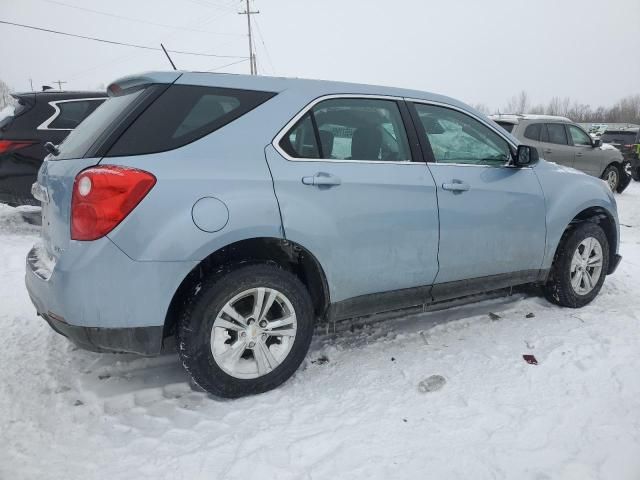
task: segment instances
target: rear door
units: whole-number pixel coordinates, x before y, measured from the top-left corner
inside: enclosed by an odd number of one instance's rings
[[[405,126],[411,123],[404,102],[400,99],[370,96],[338,96],[319,100],[295,118],[266,150],[266,155],[273,177],[286,237],[305,246],[319,259],[328,278],[332,303],[351,298],[342,312],[343,316],[377,312],[425,303],[437,272],[438,228],[438,213],[435,186],[430,173],[422,159],[414,132]]]
[[[579,127],[568,124],[566,126],[569,133],[569,139],[573,147],[574,153],[574,168],[597,177],[600,176],[604,167],[603,162],[602,150],[593,147],[591,137]]]
[[[570,167],[574,167],[575,153],[573,147],[569,145],[569,141],[566,129],[564,123],[549,123],[543,124],[546,132],[542,132],[546,139],[542,143],[542,155],[544,159],[562,165]]]
[[[544,253],[546,229],[544,196],[533,168],[515,168],[507,165],[511,155],[511,147],[505,138],[487,124],[461,110],[447,106],[415,102],[414,106],[419,135],[429,159],[428,165],[437,185],[440,220],[439,270],[433,292],[436,301],[514,284],[537,280]]]

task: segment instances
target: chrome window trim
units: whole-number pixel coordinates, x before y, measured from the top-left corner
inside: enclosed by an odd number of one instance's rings
[[[364,160],[331,159],[313,158],[301,158],[291,157],[281,148],[279,144],[282,139],[296,123],[316,105],[325,100],[349,98],[354,99],[380,100],[403,101],[403,97],[396,96],[369,94],[328,94],[316,98],[303,107],[275,136],[271,144],[280,155],[288,161],[297,162],[349,163],[364,164],[391,165],[420,165],[424,167],[425,162],[410,159],[402,161]],[[406,127],[402,118],[406,134]]]
[[[491,130],[504,140],[514,149],[517,150],[517,145],[512,140],[505,136],[496,128],[490,124],[484,119],[465,109],[446,103],[405,97],[404,100],[407,102],[438,106],[455,110],[468,116],[478,121]],[[501,165],[485,165],[461,163],[431,162],[426,162],[430,164],[460,166],[491,168],[504,168],[502,167],[516,168],[509,161]],[[533,168],[530,166],[525,167],[516,167],[519,168]]]
[[[41,124],[37,128],[37,130],[60,131],[71,131],[74,129],[60,128],[49,128],[49,125],[58,117],[61,112],[57,104],[65,103],[83,101],[105,101],[109,97],[91,97],[87,98],[83,98],[71,99],[60,100],[48,102],[48,104],[54,108],[54,113]]]

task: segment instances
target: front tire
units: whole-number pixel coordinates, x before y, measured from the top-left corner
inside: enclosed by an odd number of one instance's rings
[[[277,387],[293,375],[306,355],[312,338],[314,319],[312,302],[307,290],[297,277],[276,265],[259,264],[246,266],[216,275],[204,282],[187,302],[179,322],[177,334],[179,355],[185,368],[198,386],[217,396],[232,398],[265,392]]]
[[[620,169],[614,165],[609,165],[603,173],[601,178],[606,181],[612,192],[616,192],[620,183],[621,173]]]
[[[600,226],[592,222],[587,221],[578,224],[565,232],[560,242],[548,280],[544,287],[545,297],[551,302],[564,307],[579,308],[588,304],[596,297],[602,286],[609,267],[609,244],[605,233]]]

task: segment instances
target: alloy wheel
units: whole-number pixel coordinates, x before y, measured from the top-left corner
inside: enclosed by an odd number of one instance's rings
[[[603,259],[602,247],[599,241],[593,237],[588,237],[579,243],[573,255],[571,263],[570,272],[571,285],[575,292],[580,295],[585,295],[592,291],[596,285],[602,273]]]
[[[270,288],[259,287],[246,290],[231,298],[218,313],[212,327],[210,345],[214,360],[224,372],[238,379],[252,379],[264,376],[279,366],[285,359],[293,346],[297,328],[296,314],[290,300],[280,291]]]
[[[608,173],[606,179],[607,182],[611,190],[614,192],[618,185],[618,174],[617,170],[613,169],[611,169]]]

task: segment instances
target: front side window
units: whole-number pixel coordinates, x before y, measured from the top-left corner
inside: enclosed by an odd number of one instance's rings
[[[71,101],[58,102],[57,106],[60,112],[48,126],[47,129],[63,129],[70,130],[75,128],[104,101],[102,100],[75,100]]]
[[[583,131],[577,127],[569,124],[568,128],[574,145],[579,146],[591,146],[591,140],[589,136]]]
[[[315,105],[280,141],[280,147],[292,158],[314,158],[344,160],[379,161],[412,161],[407,136],[398,105],[395,101],[359,98],[340,98],[322,101]]]
[[[568,145],[568,141],[564,124],[550,123],[547,124],[548,140],[551,143],[564,145]]]
[[[508,143],[499,135],[480,122],[465,114],[456,110],[438,106],[421,104],[415,104],[415,108],[436,161],[440,163],[451,163],[498,166],[503,165],[509,161],[511,152]]]

